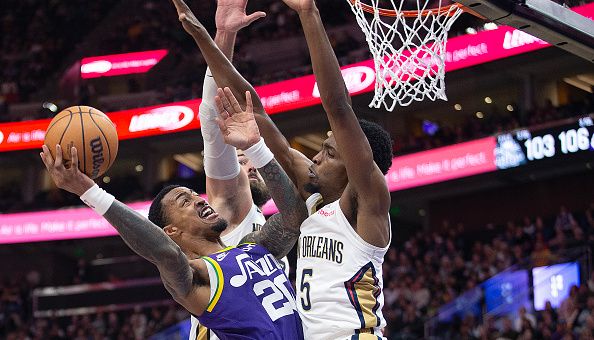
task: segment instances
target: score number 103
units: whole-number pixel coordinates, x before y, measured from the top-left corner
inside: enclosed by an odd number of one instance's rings
[[[557,138],[560,142],[560,146],[562,154],[569,154],[590,149],[590,148],[594,149],[594,135],[590,139],[590,134],[587,128],[582,127],[577,129],[569,129],[558,134]],[[527,152],[527,159],[531,161],[540,159],[554,157],[556,152],[555,143],[555,138],[550,133],[543,136],[537,136],[533,138],[529,138],[524,142]]]

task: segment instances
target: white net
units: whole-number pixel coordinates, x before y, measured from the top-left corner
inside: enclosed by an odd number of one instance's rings
[[[374,97],[369,106],[375,108],[379,108],[383,105],[388,111],[392,111],[396,105],[406,106],[415,101],[422,101],[426,98],[434,101],[438,99],[447,100],[445,93],[445,58],[447,33],[453,23],[463,11],[456,4],[448,5],[440,10],[428,11],[429,1],[416,0],[382,0],[381,5],[391,3],[389,10],[396,10],[396,15],[392,17],[379,14],[380,0],[366,0],[367,8],[373,7],[373,13],[367,15],[363,8],[364,4],[359,0],[347,0],[356,16],[357,21],[364,33],[375,62],[376,80]],[[407,18],[403,13],[403,3],[414,4],[416,1],[417,16]],[[443,6],[439,0],[438,8]]]

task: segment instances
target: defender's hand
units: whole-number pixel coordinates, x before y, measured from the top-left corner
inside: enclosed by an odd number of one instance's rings
[[[247,0],[218,0],[217,8],[215,17],[216,27],[218,31],[235,33],[243,28],[248,26],[257,19],[265,17],[267,13],[259,11],[248,15],[247,16],[246,11]]]
[[[55,184],[60,188],[80,196],[94,185],[94,181],[87,176],[78,169],[78,159],[76,147],[71,147],[71,162],[68,168],[65,167],[62,156],[62,150],[59,144],[56,147],[56,157],[55,161],[46,145],[43,145],[43,152],[40,153],[42,160]]]
[[[180,22],[181,22],[183,27],[186,31],[188,33],[193,36],[201,29],[205,29],[203,26],[183,0],[172,0],[172,1],[176,8]]]
[[[253,105],[250,92],[246,90],[246,107],[244,111],[230,89],[227,86],[224,90],[219,88],[215,97],[215,101],[219,112],[219,116],[217,122],[222,133],[225,143],[244,150],[256,144],[260,139],[260,135],[253,111]]]

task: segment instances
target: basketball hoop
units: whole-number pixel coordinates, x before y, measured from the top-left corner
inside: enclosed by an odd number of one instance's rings
[[[393,6],[389,9],[379,7],[379,0],[369,0],[369,5],[361,0],[347,0],[360,26],[364,33],[374,60],[376,74],[375,95],[369,106],[377,109],[383,105],[388,111],[392,111],[396,105],[405,106],[409,105],[414,101],[421,101],[427,98],[433,101],[437,99],[447,100],[445,93],[445,58],[447,34],[454,21],[465,11],[473,12],[460,4],[454,3],[442,6],[442,0],[439,0],[439,7],[427,8],[429,1],[417,0],[407,1],[416,2],[416,8],[412,10],[403,10],[403,5],[407,0],[384,0]],[[366,12],[373,15],[366,17]]]

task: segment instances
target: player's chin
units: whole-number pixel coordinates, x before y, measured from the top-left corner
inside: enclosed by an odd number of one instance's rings
[[[221,233],[222,232],[227,228],[228,224],[228,223],[225,219],[218,217],[217,218],[217,219],[213,221],[211,226],[211,230],[217,233]]]

